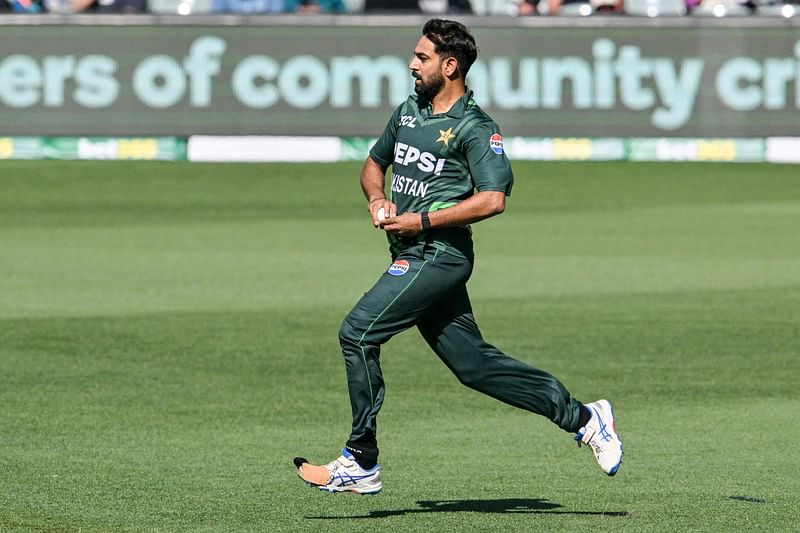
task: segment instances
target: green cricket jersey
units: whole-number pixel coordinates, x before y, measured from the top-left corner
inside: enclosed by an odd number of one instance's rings
[[[396,204],[398,213],[433,211],[454,205],[473,195],[474,191],[501,191],[510,196],[513,183],[513,173],[503,148],[503,140],[497,125],[473,100],[471,90],[465,93],[446,114],[431,115],[431,104],[414,94],[396,109],[383,133],[369,152],[371,157],[384,168],[392,165],[390,200]],[[389,239],[393,254],[425,238],[425,234],[411,239],[402,239],[390,234]],[[469,227],[456,231],[433,230],[437,239],[459,239],[459,233],[469,235]]]

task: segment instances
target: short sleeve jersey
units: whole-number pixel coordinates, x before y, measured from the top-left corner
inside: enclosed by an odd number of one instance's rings
[[[384,131],[370,151],[370,157],[385,168],[391,166],[391,199],[397,206],[397,213],[433,211],[454,205],[473,195],[475,191],[501,191],[510,196],[513,183],[513,175],[509,161],[504,151],[503,140],[497,125],[473,100],[472,92],[468,90],[451,108],[447,113],[434,115],[428,102],[414,94],[396,109]]]
[[[502,137],[496,124],[473,100],[469,90],[446,114],[432,115],[430,104],[412,95],[396,109],[383,133],[370,151],[370,156],[384,167],[392,166],[391,185],[391,200],[397,205],[399,213],[432,211],[453,205],[472,195],[474,191],[501,191],[510,196],[513,180],[511,167],[504,150]]]

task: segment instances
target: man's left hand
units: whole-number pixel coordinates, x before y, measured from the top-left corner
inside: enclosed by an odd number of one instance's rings
[[[423,231],[420,213],[407,212],[384,220],[382,225],[383,229],[389,233],[395,234],[404,237],[412,237],[417,235]]]

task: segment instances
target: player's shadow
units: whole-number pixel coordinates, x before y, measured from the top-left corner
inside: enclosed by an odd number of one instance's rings
[[[477,513],[520,514],[560,514],[606,516],[618,517],[627,516],[627,511],[579,511],[564,510],[562,505],[542,499],[513,498],[509,499],[470,500],[420,501],[416,502],[419,507],[414,509],[374,510],[365,515],[347,516],[310,516],[305,518],[324,520],[353,519],[383,518],[395,516],[402,516],[411,514],[472,512]]]

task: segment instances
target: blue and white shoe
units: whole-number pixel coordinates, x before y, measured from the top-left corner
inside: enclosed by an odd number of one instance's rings
[[[589,446],[602,470],[611,477],[616,474],[622,462],[623,446],[616,432],[613,408],[608,400],[599,400],[585,405],[591,411],[591,418],[587,424],[579,430],[575,437],[579,447],[584,443]]]
[[[382,489],[382,484],[380,472],[381,468],[379,464],[368,470],[363,469],[355,460],[353,455],[344,448],[340,457],[326,465],[312,465],[306,459],[299,457],[294,459],[294,463],[298,470],[298,474],[305,482],[322,490],[333,493],[340,492],[350,492],[358,494],[378,494]]]

